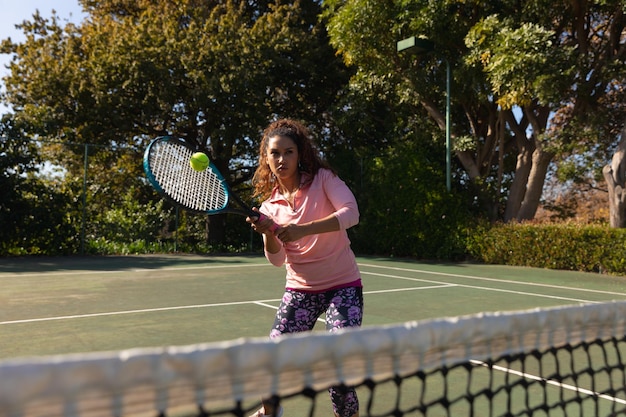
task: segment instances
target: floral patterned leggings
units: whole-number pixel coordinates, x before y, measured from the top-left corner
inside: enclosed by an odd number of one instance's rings
[[[349,287],[315,294],[301,292],[294,290],[287,289],[283,296],[281,303],[277,311],[273,327],[270,334],[271,339],[283,334],[307,331],[312,330],[318,318],[326,311],[326,329],[333,332],[346,327],[357,327],[361,325],[363,313],[363,300],[362,287]],[[329,391],[334,412],[339,417],[351,417],[359,411],[359,405],[357,396],[354,388],[336,387],[331,387]]]

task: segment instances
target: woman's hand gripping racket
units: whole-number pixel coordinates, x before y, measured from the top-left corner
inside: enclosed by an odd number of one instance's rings
[[[214,165],[209,163],[205,169],[197,170],[191,167],[190,161],[196,150],[184,141],[168,136],[164,136],[154,139],[145,150],[143,165],[148,179],[153,187],[160,193],[178,205],[190,211],[210,215],[222,213],[230,213],[242,215],[262,221],[268,217],[253,210],[241,200],[239,196],[232,192],[224,178]],[[274,224],[271,229],[273,233],[277,229],[278,225]],[[231,201],[237,204],[239,208],[231,207]]]

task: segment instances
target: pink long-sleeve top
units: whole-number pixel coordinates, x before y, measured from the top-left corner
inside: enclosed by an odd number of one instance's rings
[[[354,195],[343,181],[328,169],[320,169],[310,185],[300,189],[295,197],[293,208],[275,187],[269,199],[262,203],[261,211],[272,218],[280,225],[305,223],[323,218],[333,213],[339,221],[340,230],[331,232],[306,236],[298,241],[285,243],[277,254],[265,251],[266,258],[275,266],[286,265],[286,288],[315,292],[354,285],[361,286],[360,275],[346,230],[359,222],[359,211]]]

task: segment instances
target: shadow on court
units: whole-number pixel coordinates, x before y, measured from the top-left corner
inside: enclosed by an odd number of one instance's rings
[[[87,270],[92,271],[118,271],[140,269],[158,269],[168,267],[201,265],[212,264],[230,264],[234,265],[247,263],[246,260],[257,259],[263,254],[250,254],[224,255],[220,256],[195,254],[161,254],[157,255],[100,256],[37,257],[25,257],[3,258],[0,264],[0,273],[23,273],[44,272],[77,271]]]

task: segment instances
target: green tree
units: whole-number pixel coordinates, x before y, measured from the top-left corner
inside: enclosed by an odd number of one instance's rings
[[[414,106],[414,114],[428,114],[443,131],[445,124],[445,61],[449,61],[452,71],[452,131],[455,158],[463,172],[456,172],[456,182],[475,189],[476,198],[493,217],[508,220],[533,219],[539,203],[546,175],[551,162],[558,162],[573,155],[589,154],[593,146],[615,142],[615,135],[592,135],[593,127],[602,125],[602,121],[620,119],[619,97],[624,85],[624,1],[534,1],[528,2],[506,1],[489,2],[450,0],[435,2],[420,0],[375,1],[371,0],[324,1],[331,41],[348,64],[357,68],[350,87],[364,91],[374,85],[384,85],[390,101],[399,101]],[[397,40],[420,34],[435,41],[435,52],[429,56],[411,58],[398,55],[395,49]]]
[[[559,3],[536,1],[524,5],[519,14],[487,16],[474,26],[466,38],[466,43],[470,50],[467,63],[481,67],[499,104],[505,112],[514,105],[521,107],[528,122],[532,135],[529,141],[525,132],[516,132],[518,149],[523,149],[531,163],[517,164],[529,166],[530,170],[527,175],[516,175],[513,181],[505,218],[529,219],[534,216],[542,191],[549,163],[554,162],[568,170],[572,162],[595,169],[597,178],[601,169],[597,168],[607,160],[610,150],[614,148],[626,115],[624,100],[624,86],[626,82],[626,38],[624,38],[626,1],[621,0],[608,1],[571,1]],[[519,127],[510,122],[514,132]]]
[[[324,125],[326,108],[335,99],[336,91],[346,80],[345,70],[327,41],[325,27],[318,21],[319,3],[311,0],[284,2],[252,2],[197,0],[156,1],[116,0],[81,0],[88,18],[79,25],[61,25],[57,16],[47,19],[38,14],[21,26],[28,39],[23,43],[3,42],[2,52],[15,54],[6,83],[5,101],[14,107],[15,117],[23,121],[31,134],[60,139],[67,143],[93,144],[89,158],[99,169],[90,171],[108,181],[112,203],[124,195],[120,190],[142,181],[141,152],[152,137],[168,134],[178,136],[209,153],[217,167],[237,186],[246,182],[254,171],[257,139],[268,121],[277,116],[291,116]],[[52,148],[49,153],[55,162],[67,168],[68,178],[82,176],[82,148],[71,145]],[[223,241],[225,234],[225,216],[211,216],[208,230],[210,241]],[[120,145],[136,154],[124,159],[106,150]]]
[[[76,230],[65,220],[71,208],[71,201],[68,195],[49,186],[47,180],[36,174],[42,161],[35,143],[24,136],[19,124],[4,114],[0,127],[0,226],[0,256],[32,254],[68,254],[78,249],[65,236],[76,236]]]

